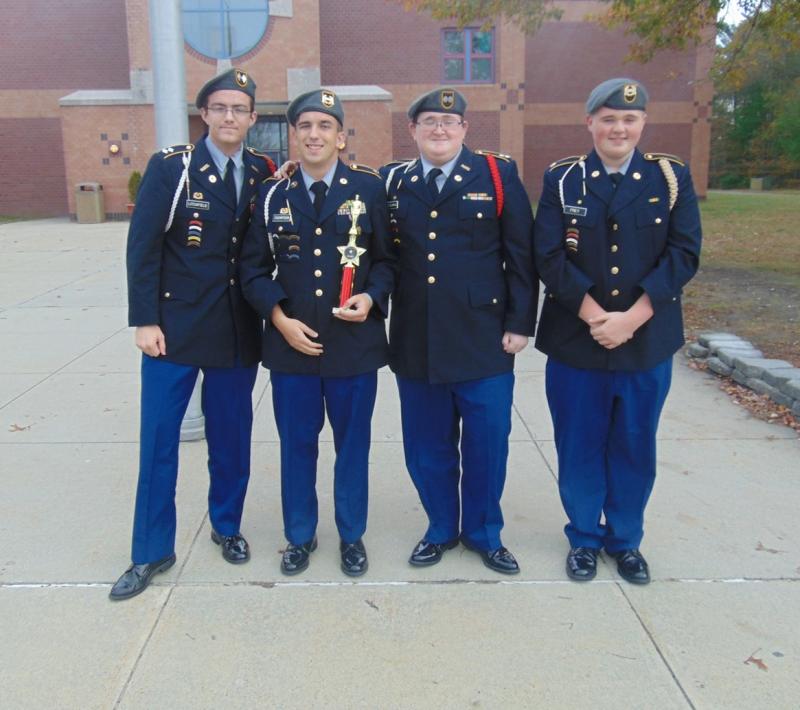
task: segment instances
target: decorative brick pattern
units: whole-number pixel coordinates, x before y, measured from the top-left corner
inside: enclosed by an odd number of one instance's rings
[[[96,106],[92,107],[63,107],[62,115],[63,144],[69,147],[65,154],[66,187],[68,191],[69,213],[74,214],[74,185],[81,182],[94,181],[103,184],[106,213],[125,214],[128,200],[127,184],[131,171],[136,170],[143,172],[151,154],[156,151],[152,107],[146,106]],[[128,132],[128,140],[120,143],[121,151],[115,156],[109,155],[108,142],[100,139],[100,131],[113,138]],[[96,126],[96,131],[86,132],[86,125]],[[123,158],[129,158],[129,164],[124,162]]]

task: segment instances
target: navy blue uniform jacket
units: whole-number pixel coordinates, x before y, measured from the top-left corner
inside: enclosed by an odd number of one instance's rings
[[[246,149],[243,155],[245,171],[238,207],[233,204],[205,144],[205,137],[195,146],[176,146],[152,155],[143,178],[129,228],[127,248],[129,326],[159,325],[165,334],[166,352],[164,360],[203,367],[232,367],[237,364],[247,366],[258,362],[260,355],[260,322],[257,315],[243,297],[239,281],[238,260],[258,185],[273,172],[264,156]],[[187,183],[181,188],[170,229],[165,230],[186,157],[190,159]]]
[[[385,327],[389,298],[394,282],[394,268],[388,233],[386,199],[382,181],[372,169],[346,165],[340,161],[318,218],[301,176],[281,181],[270,179],[261,187],[242,256],[242,283],[245,296],[265,321],[263,337],[263,365],[281,373],[342,377],[371,372],[386,364],[388,348]],[[373,298],[373,306],[365,322],[359,323],[343,321],[333,316],[331,309],[338,306],[342,275],[341,254],[336,247],[347,245],[352,220],[345,204],[357,196],[365,203],[366,213],[358,217],[357,226],[361,230],[355,244],[367,250],[359,258],[352,293],[367,293]],[[271,322],[272,308],[279,303],[288,317],[299,320],[317,332],[324,351],[321,356],[306,355],[292,348]],[[265,204],[268,197],[269,209],[265,223]]]
[[[661,154],[643,154],[636,150],[624,178],[616,189],[594,150],[585,160],[585,195],[584,172],[576,159],[556,163],[545,173],[543,190],[537,211],[534,243],[537,266],[546,291],[536,342],[537,349],[572,367],[628,371],[650,368],[670,357],[684,343],[680,292],[698,268],[701,239],[700,215],[689,169],[672,156],[662,158],[670,167],[674,176],[672,191],[677,187],[677,199],[670,210],[670,185],[657,159]],[[639,328],[629,342],[609,350],[594,341],[587,325],[576,316],[587,291],[606,311],[625,311],[646,291],[654,309],[653,317]],[[558,183],[569,169],[563,182],[563,205]]]
[[[532,214],[530,202],[517,173],[516,164],[508,158],[496,159],[504,192],[504,206],[499,219],[496,212],[497,198],[486,158],[463,147],[451,174],[435,199],[423,177],[420,160],[394,170],[387,191],[394,244],[399,257],[397,283],[393,296],[390,329],[390,367],[399,375],[435,383],[461,382],[511,372],[515,357],[504,352],[501,341],[505,331],[531,336],[534,332],[539,288],[532,255]],[[392,165],[383,167],[382,172],[387,178]]]

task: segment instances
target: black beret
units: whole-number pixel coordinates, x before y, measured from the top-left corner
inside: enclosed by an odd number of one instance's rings
[[[342,102],[333,91],[322,88],[298,95],[289,105],[286,112],[287,119],[291,125],[295,125],[301,113],[311,111],[325,113],[337,119],[340,125],[344,125],[344,112]]]
[[[408,117],[413,121],[419,113],[427,111],[442,113],[450,113],[459,115],[463,117],[467,104],[466,100],[462,94],[456,90],[451,88],[439,88],[419,96],[410,106],[408,110]]]
[[[593,89],[586,102],[586,114],[592,114],[603,107],[619,110],[645,110],[648,99],[648,94],[644,86],[636,80],[628,78],[613,78],[603,82]]]
[[[208,96],[215,91],[224,90],[235,90],[243,92],[255,102],[255,95],[256,85],[252,78],[244,71],[240,69],[233,68],[208,81],[200,90],[196,99],[196,107],[200,108],[204,107]]]

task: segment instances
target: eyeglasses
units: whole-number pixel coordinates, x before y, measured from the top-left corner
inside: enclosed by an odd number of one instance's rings
[[[428,130],[432,130],[438,127],[440,127],[445,130],[449,130],[461,125],[464,123],[460,120],[453,118],[436,119],[432,117],[428,117],[416,123]]]
[[[251,115],[251,109],[245,105],[228,106],[221,104],[213,104],[206,107],[208,112],[214,115],[221,116],[225,116],[229,111],[233,113],[235,117],[243,117]]]

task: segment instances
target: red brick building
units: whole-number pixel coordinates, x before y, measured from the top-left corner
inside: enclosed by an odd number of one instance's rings
[[[455,84],[469,100],[469,145],[511,153],[517,160],[532,198],[537,198],[542,172],[552,160],[589,149],[590,138],[583,124],[583,103],[592,86],[613,75],[630,75],[646,83],[652,97],[643,148],[675,153],[690,161],[700,195],[705,193],[708,171],[712,87],[707,78],[713,47],[682,53],[662,53],[648,65],[624,64],[628,44],[620,33],[608,32],[586,18],[603,10],[604,2],[562,0],[563,19],[545,24],[533,38],[504,22],[485,32],[476,27],[462,29],[409,12],[392,0],[272,0],[219,3],[183,0],[188,115],[192,141],[202,134],[203,125],[193,105],[197,89],[214,74],[232,65],[246,69],[257,80],[259,120],[248,141],[281,159],[288,155],[288,135],[283,113],[290,98],[320,84],[334,89],[345,101],[348,142],[344,158],[377,166],[390,158],[414,155],[404,111],[415,96],[441,83]],[[107,216],[117,219],[126,213],[128,178],[133,170],[141,170],[156,149],[147,0],[28,0],[6,5],[0,37],[0,147],[4,168],[0,173],[0,214],[43,215],[75,214],[74,185],[88,180],[103,183]]]

